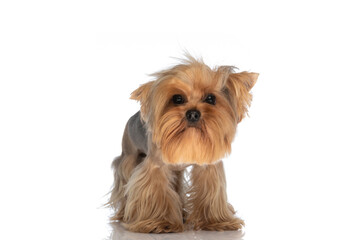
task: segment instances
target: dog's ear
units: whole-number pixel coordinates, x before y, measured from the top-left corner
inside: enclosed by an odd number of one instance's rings
[[[150,99],[151,87],[153,86],[154,82],[155,81],[151,81],[142,85],[134,91],[132,93],[130,97],[130,99],[136,100],[140,102],[141,107],[140,109],[143,120],[147,121],[147,118],[150,107]]]
[[[257,80],[259,74],[251,72],[242,72],[238,73],[230,73],[226,83],[226,88],[233,102],[237,112],[238,122],[240,122],[245,116],[251,103],[252,95],[250,91],[255,84]]]

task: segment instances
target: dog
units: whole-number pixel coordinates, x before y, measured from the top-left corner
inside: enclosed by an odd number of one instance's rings
[[[209,230],[213,231],[236,230],[241,229],[244,225],[244,221],[236,217],[233,207],[227,202],[226,183],[222,158],[230,154],[232,141],[236,132],[237,125],[246,115],[252,99],[250,91],[256,82],[259,74],[251,72],[235,72],[236,68],[232,66],[220,66],[212,69],[205,64],[202,59],[196,59],[188,54],[178,65],[151,75],[156,79],[142,85],[131,94],[131,98],[140,102],[140,111],[130,118],[125,128],[122,143],[122,154],[113,161],[112,166],[114,173],[114,183],[108,204],[114,209],[113,221],[121,221],[128,230],[136,232],[149,233],[180,232],[188,228],[196,230]],[[192,166],[188,179],[184,175],[188,166]]]

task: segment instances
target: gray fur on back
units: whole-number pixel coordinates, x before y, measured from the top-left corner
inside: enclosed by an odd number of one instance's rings
[[[147,132],[146,127],[143,121],[141,120],[140,111],[139,111],[129,119],[128,124],[128,133],[132,142],[135,144],[139,151],[146,154],[148,149],[147,138]]]

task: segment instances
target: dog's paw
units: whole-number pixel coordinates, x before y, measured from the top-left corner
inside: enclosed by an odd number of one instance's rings
[[[244,221],[238,218],[234,218],[227,221],[217,222],[208,221],[206,222],[197,222],[193,224],[193,226],[194,230],[198,230],[217,231],[235,231],[243,228],[245,225]]]
[[[181,223],[171,223],[165,220],[143,220],[141,221],[128,224],[125,224],[125,227],[130,231],[144,233],[173,233],[180,232],[184,231],[184,225]]]

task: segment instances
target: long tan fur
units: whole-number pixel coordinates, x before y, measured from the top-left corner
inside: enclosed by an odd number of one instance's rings
[[[121,220],[129,230],[137,232],[179,232],[184,230],[187,226],[195,229],[214,230],[237,230],[243,226],[244,222],[235,216],[235,212],[232,206],[227,202],[225,174],[221,158],[231,153],[231,143],[235,135],[237,124],[245,117],[252,98],[250,91],[257,79],[258,74],[246,72],[234,73],[235,67],[223,66],[211,69],[201,61],[188,56],[181,64],[166,70],[154,74],[156,79],[141,86],[131,94],[131,98],[140,101],[141,107],[141,118],[146,129],[146,140],[148,147],[145,153],[137,144],[131,136],[131,128],[127,124],[123,138],[123,151],[121,156],[115,159],[113,163],[114,175],[114,184],[109,202],[115,211],[112,220]],[[195,124],[190,125],[185,116],[186,112],[192,109],[197,109],[201,114],[201,119]],[[184,104],[174,104],[171,100],[177,93],[185,98]],[[203,99],[210,93],[216,97],[216,104],[208,104]],[[189,165],[193,166],[190,176],[190,181],[186,182],[184,178],[184,171]]]

